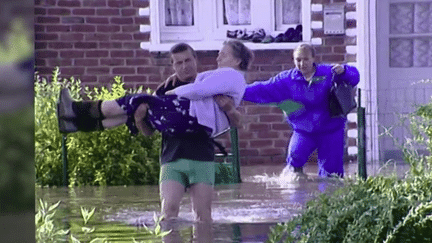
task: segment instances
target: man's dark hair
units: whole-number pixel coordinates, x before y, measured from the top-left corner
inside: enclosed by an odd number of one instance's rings
[[[179,43],[175,45],[170,49],[170,53],[171,55],[173,54],[183,52],[187,50],[190,50],[194,57],[197,58],[197,55],[195,51],[189,44],[183,43]]]

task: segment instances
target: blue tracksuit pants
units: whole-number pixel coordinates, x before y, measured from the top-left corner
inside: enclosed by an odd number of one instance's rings
[[[296,167],[303,167],[311,153],[316,149],[318,149],[318,156],[319,176],[324,177],[328,176],[330,174],[335,173],[342,177],[344,173],[343,164],[345,133],[344,129],[340,129],[329,133],[311,133],[295,131],[293,133],[288,146],[287,164]]]

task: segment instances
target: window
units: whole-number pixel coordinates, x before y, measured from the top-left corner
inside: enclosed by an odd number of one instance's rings
[[[198,0],[150,0],[151,36],[151,45],[152,49],[159,50],[168,49],[174,43],[181,41],[190,43],[194,48],[206,50],[220,48],[220,45],[216,45],[227,39],[227,31],[241,30],[252,31],[259,29],[264,29],[266,34],[274,36],[280,33],[284,33],[288,28],[294,28],[299,24],[303,25],[303,41],[310,41],[311,32],[310,27],[310,0]],[[297,43],[251,43],[246,44],[253,49],[289,49],[294,47]]]
[[[432,14],[432,3],[416,1],[391,3],[390,6],[390,40],[390,67],[400,68],[421,67],[432,67],[432,21],[430,17]]]

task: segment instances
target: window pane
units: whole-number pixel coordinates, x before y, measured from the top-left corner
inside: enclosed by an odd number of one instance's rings
[[[223,1],[224,9],[224,24],[233,25],[250,25],[251,23],[251,5],[250,0],[225,0]]]
[[[301,22],[301,0],[282,0],[282,16],[283,16],[282,20],[282,24],[300,24]]]
[[[414,5],[411,3],[399,3],[397,4],[390,4],[390,33],[393,34],[406,34],[413,33],[414,16],[413,15],[414,9]]]
[[[413,65],[413,40],[408,38],[394,38],[390,39],[390,66],[393,67],[412,67]]]
[[[194,0],[165,0],[165,25],[168,26],[190,26],[194,25],[193,1]]]

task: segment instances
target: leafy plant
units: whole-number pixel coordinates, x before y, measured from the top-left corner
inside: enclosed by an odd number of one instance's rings
[[[420,154],[417,149],[420,146],[425,146],[432,155],[432,102],[418,107],[415,113],[402,118],[409,119],[413,137],[400,142],[391,135],[393,127],[385,128],[384,135],[390,136],[403,152],[405,161],[410,165],[410,169],[405,178],[399,179],[394,175],[387,177],[382,176],[370,177],[365,180],[358,178],[343,178],[344,186],[331,195],[322,194],[317,198],[308,202],[306,209],[300,216],[294,218],[288,222],[279,224],[272,228],[267,242],[387,242],[432,242],[432,160],[431,155]]]
[[[116,239],[115,233],[121,231],[124,233],[130,232],[133,242],[154,242],[170,233],[172,231],[165,231],[161,229],[160,224],[162,218],[158,218],[155,214],[154,218],[156,226],[154,230],[144,227],[144,231],[139,230],[126,226],[118,226],[106,227],[94,221],[95,211],[94,207],[90,210],[80,206],[81,217],[82,221],[74,219],[66,226],[60,222],[61,216],[55,216],[61,201],[51,205],[40,199],[37,208],[37,212],[35,216],[36,232],[36,242],[41,243],[71,242],[76,243],[86,242],[95,243],[106,243]],[[147,240],[137,241],[134,237],[139,237]]]
[[[82,237],[83,238],[88,242],[92,243],[103,242],[107,242],[107,238],[98,238],[90,239],[93,238],[89,235],[95,231],[95,227],[89,227],[88,224],[89,220],[94,216],[95,208],[94,208],[90,211],[83,207],[80,207],[81,211],[81,215],[83,220],[83,226],[81,226],[81,230],[83,234]],[[71,234],[71,238],[72,242],[76,243],[80,243],[82,241],[80,241]]]
[[[68,166],[69,186],[94,185],[133,185],[154,184],[158,183],[159,165],[160,134],[156,133],[148,138],[142,135],[132,136],[125,125],[97,132],[81,132],[68,134],[66,142],[68,157]],[[60,90],[65,87],[71,91],[71,96],[77,100],[109,100],[117,98],[129,93],[142,92],[143,87],[133,90],[125,90],[124,85],[120,77],[116,77],[112,83],[110,89],[103,87],[90,88],[81,84],[80,80],[72,78],[60,80],[60,71],[57,67],[54,71],[50,82],[36,74],[35,87],[35,145],[36,181],[38,185],[58,186],[62,185],[62,150],[61,146],[62,136],[59,132],[56,114],[56,104]]]
[[[160,223],[163,219],[163,216],[159,217],[158,218],[155,212],[153,217],[155,224],[155,229],[153,230],[149,229],[144,223],[143,226],[147,231],[148,232],[153,235],[157,237],[163,237],[171,233],[172,230],[167,231],[163,231],[161,227]]]
[[[401,234],[397,235],[393,231],[399,232],[396,228],[410,216],[410,210],[422,204],[428,205],[432,199],[432,177],[417,177],[404,180],[399,180],[394,176],[389,178],[381,177],[370,177],[365,181],[357,179],[351,181],[345,179],[346,185],[331,195],[322,194],[316,199],[308,202],[306,209],[301,216],[297,217],[285,224],[279,224],[271,229],[268,242],[382,242],[388,237],[392,238],[397,237],[398,242],[410,242]],[[417,228],[413,227],[413,221],[405,225],[413,230],[409,236],[419,239],[423,237],[432,237],[423,226],[429,226],[430,216],[427,216],[427,210],[422,214],[416,214],[416,222],[424,220],[425,224],[417,225]]]
[[[55,204],[50,206],[45,202],[40,199],[39,202],[38,210],[35,216],[36,232],[36,242],[40,243],[61,242],[66,242],[68,237],[67,236],[71,230],[68,229],[62,229],[57,225],[55,224],[53,219],[55,214],[55,210],[59,207],[60,201]]]

